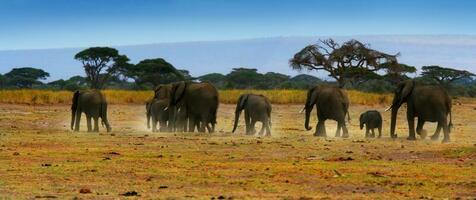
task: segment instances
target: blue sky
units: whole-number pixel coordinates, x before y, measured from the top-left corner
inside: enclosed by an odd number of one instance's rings
[[[226,40],[282,36],[304,36],[327,35],[327,36],[400,34],[421,35],[459,34],[476,35],[476,1],[468,0],[343,0],[339,1],[297,0],[133,0],[83,0],[79,1],[59,0],[0,0],[0,50],[81,47],[101,45],[121,45],[210,40]]]

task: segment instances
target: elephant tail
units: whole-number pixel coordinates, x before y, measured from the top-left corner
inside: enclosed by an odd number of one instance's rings
[[[348,123],[351,124],[350,112],[347,110],[346,114],[347,112],[347,115]]]
[[[101,103],[100,108],[100,114],[102,127],[104,127],[105,123],[105,120],[107,120],[107,104],[105,103]]]
[[[151,100],[147,102],[146,103],[146,110],[147,124],[147,128],[150,129],[150,124],[151,112],[151,108],[152,100]]]
[[[73,130],[75,119],[76,114],[78,107],[78,101],[80,93],[81,92],[77,91],[73,94],[71,110],[71,130]]]
[[[271,106],[268,110],[268,114],[267,112],[268,116],[268,118],[269,120],[268,119],[270,129],[272,127],[271,112],[272,111]]]
[[[448,129],[450,130],[450,133],[453,126],[452,119],[452,113],[450,108],[449,113],[450,121],[449,119]]]

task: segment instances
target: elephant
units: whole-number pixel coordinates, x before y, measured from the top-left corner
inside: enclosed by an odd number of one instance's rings
[[[360,129],[362,130],[365,124],[366,130],[365,136],[366,138],[370,137],[374,138],[375,136],[375,134],[374,129],[377,128],[379,133],[379,138],[381,137],[382,129],[382,118],[381,113],[375,110],[371,110],[365,112],[360,115]],[[370,136],[370,132],[371,130],[372,134]]]
[[[168,113],[167,108],[169,103],[168,99],[160,99],[153,98],[153,99],[148,102],[147,102],[146,106],[147,118],[147,127],[150,128],[150,120],[152,117],[152,132],[157,132],[157,123],[158,121],[160,126],[159,130],[161,133],[168,130],[167,124],[168,118]]]
[[[452,102],[450,97],[444,88],[440,86],[424,85],[413,80],[407,80],[398,84],[394,93],[394,97],[391,106],[385,111],[391,110],[391,127],[390,134],[392,138],[396,138],[398,134],[395,134],[396,122],[398,110],[403,103],[407,103],[407,118],[409,130],[409,135],[408,140],[416,140],[414,122],[414,118],[418,117],[416,132],[423,138],[427,137],[423,128],[424,122],[437,122],[437,128],[431,139],[438,140],[441,129],[444,131],[444,138],[441,142],[445,143],[450,141],[450,130],[452,126],[452,115],[451,117]],[[448,114],[450,118],[449,123],[447,118]]]
[[[172,83],[172,87],[170,95],[170,107],[175,107],[175,111],[179,108],[185,108],[189,122],[188,128],[189,132],[193,132],[198,125],[198,132],[204,132],[207,128],[209,133],[213,133],[215,128],[217,111],[219,103],[218,98],[218,92],[216,88],[209,83],[195,83],[191,82],[181,81],[181,82]],[[173,118],[176,119],[175,112],[174,112]]]
[[[346,126],[345,117],[347,115],[350,122],[350,116],[348,111],[349,107],[349,101],[347,95],[343,90],[339,88],[334,86],[324,85],[318,85],[308,90],[306,102],[303,110],[305,110],[305,128],[309,130],[313,129],[309,125],[310,114],[312,110],[314,105],[316,105],[318,122],[316,130],[314,136],[326,137],[325,120],[329,119],[336,120],[338,124],[337,129],[335,136],[340,138],[340,130],[342,129],[343,132],[342,137],[346,138],[349,137],[348,130]]]
[[[235,119],[233,128],[232,133],[234,133],[237,127],[240,115],[242,110],[244,110],[245,116],[246,134],[255,134],[255,123],[258,121],[262,122],[262,127],[258,135],[263,135],[265,128],[266,130],[266,136],[271,136],[271,129],[270,131],[271,123],[271,114],[272,108],[271,104],[268,99],[268,98],[262,95],[250,94],[244,94],[239,97],[236,107],[235,114]]]
[[[87,118],[87,124],[88,132],[94,131],[95,132],[99,132],[98,121],[100,117],[102,120],[102,126],[106,125],[107,132],[111,132],[111,127],[108,121],[107,116],[107,102],[105,97],[100,91],[94,90],[89,91],[83,91],[85,92],[76,91],[73,96],[71,110],[72,111],[71,116],[71,129],[75,131],[79,131],[81,115],[83,113],[85,113]],[[94,129],[92,130],[91,119],[94,119]]]
[[[186,132],[188,129],[188,124],[189,120],[187,116],[187,108],[186,110],[185,106],[179,106],[181,107],[177,108],[177,112],[175,121],[176,125],[175,127],[177,132]]]

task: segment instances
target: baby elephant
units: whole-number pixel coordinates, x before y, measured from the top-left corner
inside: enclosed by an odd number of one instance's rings
[[[168,99],[157,99],[156,98],[149,100],[146,104],[147,124],[147,128],[150,128],[150,119],[152,119],[152,132],[157,132],[157,123],[158,121],[160,126],[159,131],[162,132],[167,131],[167,122],[169,117],[168,114],[167,109],[166,111],[168,104]]]
[[[365,124],[366,128],[366,132],[365,136],[366,138],[371,137],[375,137],[375,133],[373,129],[378,128],[379,134],[379,138],[381,137],[382,125],[382,118],[381,114],[378,111],[374,110],[370,110],[360,115],[360,129],[362,130]],[[371,130],[372,134],[371,136],[369,130]]]
[[[258,120],[263,124],[259,133],[261,136],[266,128],[266,136],[271,136],[270,126],[271,128],[271,113],[272,109],[271,105],[269,101],[266,97],[262,95],[248,94],[244,94],[239,97],[236,108],[235,113],[235,118],[233,130],[232,132],[234,133],[237,127],[240,115],[242,110],[244,110],[245,116],[246,134],[255,134],[255,124]]]

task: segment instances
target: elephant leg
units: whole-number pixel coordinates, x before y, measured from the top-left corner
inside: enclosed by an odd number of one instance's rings
[[[266,124],[266,120],[263,120],[262,122],[262,126],[259,133],[260,136],[263,135],[265,128]]]
[[[426,132],[427,131],[423,130],[423,128],[425,121],[420,119],[421,118],[418,118],[416,130],[417,134],[421,136],[420,137],[423,139],[426,138]]]
[[[442,128],[442,124],[439,122],[438,121],[437,127],[435,131],[435,132],[431,137],[432,140],[438,140],[439,138],[440,133]]]
[[[210,127],[210,123],[208,123],[207,122],[206,127],[209,133],[213,133],[214,132],[211,126]]]
[[[207,127],[210,122],[209,121],[209,117],[206,113],[201,115],[200,114],[200,119],[198,121],[200,122],[199,127],[200,127],[199,132],[206,132]]]
[[[75,122],[75,126],[74,131],[77,131],[75,132],[79,131],[80,127],[81,116],[81,112],[78,107],[78,110],[76,112]]]
[[[255,126],[256,124],[256,120],[255,119],[251,119],[250,130],[250,135],[254,135],[256,132]]]
[[[374,128],[371,129],[372,135],[371,133],[371,138],[375,138],[375,135]]]
[[[250,134],[251,132],[251,118],[248,111],[245,109],[244,113],[245,115],[245,124],[246,134]]]
[[[157,116],[153,115],[152,116],[152,132],[157,132],[157,123],[158,121]]]
[[[338,122],[336,131],[335,136],[335,137],[339,137],[342,135],[340,135],[342,124]]]
[[[409,129],[409,137],[408,135],[407,140],[416,140],[415,132],[414,117],[413,113],[410,113],[407,109],[407,118]]]
[[[160,121],[159,122],[159,127],[160,125],[159,132],[166,132],[168,128],[167,127],[166,121],[162,121],[164,120]]]
[[[267,119],[265,125],[264,123],[266,130],[266,136],[271,136],[270,123],[269,119]]]
[[[379,132],[378,138],[381,138],[382,134],[382,128],[381,124],[378,128],[378,132]]]
[[[99,117],[95,117],[93,118],[94,122],[94,127],[93,131],[95,132],[99,132]]]
[[[317,136],[322,137],[326,137],[325,125],[324,120],[318,120],[316,127],[316,131],[314,135]]]
[[[366,129],[365,138],[369,138],[370,136],[370,130],[366,125]]]
[[[343,134],[342,132],[342,137],[344,138],[348,138],[349,136],[348,130],[345,123],[345,118],[342,122],[341,126],[342,128]]]
[[[88,115],[86,116],[87,120],[87,130],[88,132],[92,132],[92,125],[91,121],[92,117]]]
[[[444,138],[442,142],[442,143],[446,143],[450,142],[450,134],[449,136],[450,131],[450,127],[448,125],[446,118],[441,122],[442,124],[442,126],[444,134]]]

